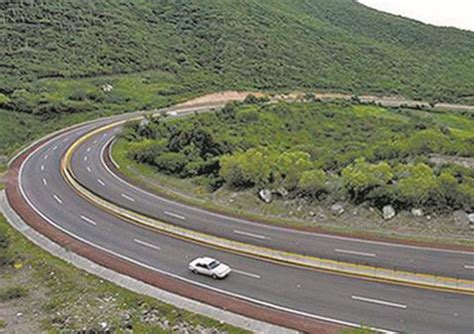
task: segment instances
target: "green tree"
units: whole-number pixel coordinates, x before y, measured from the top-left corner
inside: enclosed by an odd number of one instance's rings
[[[281,178],[283,186],[288,190],[292,190],[297,187],[299,181],[303,173],[303,172],[311,170],[314,166],[309,153],[298,151],[291,152],[286,152],[279,155],[275,157],[273,163],[274,169],[278,175],[276,178]]]
[[[402,178],[396,185],[396,192],[399,200],[407,205],[422,206],[427,204],[431,200],[435,201],[441,194],[439,185],[435,176],[432,170],[428,165],[421,163],[411,166],[408,168],[408,176]]]
[[[385,162],[381,162],[377,164],[369,164],[362,158],[356,160],[354,164],[348,166],[342,170],[342,177],[345,185],[348,190],[353,196],[357,200],[363,199],[368,193],[370,191],[377,187],[385,185],[393,179],[393,173],[391,167]]]
[[[328,192],[327,179],[326,173],[319,169],[312,170],[303,172],[301,177],[298,183],[298,187],[304,194],[313,198],[318,198],[324,193]]]

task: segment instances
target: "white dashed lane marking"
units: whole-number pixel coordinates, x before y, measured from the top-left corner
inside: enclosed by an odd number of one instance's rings
[[[63,202],[60,197],[55,194],[54,193],[53,197],[59,204],[63,204]]]
[[[134,243],[135,242],[143,246],[157,250],[161,250],[161,248],[160,247],[146,242],[139,239],[134,239]]]
[[[187,218],[185,217],[172,212],[166,211],[164,211],[164,214],[170,216],[181,220],[185,220]]]
[[[135,199],[126,194],[121,194],[122,197],[130,201],[135,202]]]
[[[256,234],[248,232],[238,230],[234,230],[233,233],[249,237],[260,239],[270,239],[267,236]]]
[[[86,222],[90,224],[95,226],[96,224],[97,226],[97,223],[91,219],[85,216],[81,215],[81,219]]]
[[[235,269],[232,269],[232,271],[238,274],[239,274],[253,278],[258,279],[260,279],[260,276],[256,274],[250,273],[243,271]]]
[[[370,257],[376,257],[376,254],[372,253],[368,253],[355,251],[340,249],[335,249],[335,252],[347,254],[354,255]]]
[[[352,298],[354,300],[381,305],[386,306],[397,308],[405,309],[408,307],[405,305],[396,303],[388,301],[373,299],[364,297],[356,296],[353,295]]]

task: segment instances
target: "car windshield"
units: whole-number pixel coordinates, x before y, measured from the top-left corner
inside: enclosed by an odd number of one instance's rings
[[[218,261],[214,261],[209,264],[209,268],[213,269],[217,267],[217,265],[218,267],[220,263]]]

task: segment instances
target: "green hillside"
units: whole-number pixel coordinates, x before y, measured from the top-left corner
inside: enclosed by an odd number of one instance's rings
[[[88,1],[61,0],[57,1],[36,1],[31,4],[1,4],[6,20],[6,44],[3,48],[1,75],[4,79],[3,87],[16,78],[69,77],[95,76],[101,74],[126,73],[155,69],[171,72],[199,71],[212,83],[219,86],[270,88],[307,87],[379,92],[401,94],[412,97],[428,97],[453,100],[466,95],[474,94],[474,33],[452,29],[436,28],[371,10],[351,0],[255,0],[123,1],[113,0],[96,2]]]
[[[41,1],[9,1],[0,3],[2,21],[0,56],[0,116],[10,111],[21,114],[9,117],[8,129],[0,128],[0,142],[12,141],[17,132],[10,133],[9,129],[24,128],[19,120],[27,113],[44,123],[61,119],[61,124],[97,116],[106,113],[162,106],[201,92],[229,89],[256,89],[277,90],[314,89],[360,93],[398,94],[408,97],[466,103],[474,103],[474,33],[455,29],[437,28],[370,9],[350,0],[191,0],[83,1],[69,0]],[[18,143],[43,131],[26,129],[27,133],[20,136]],[[115,91],[105,95],[101,89],[104,83],[112,83]],[[13,150],[11,145],[1,144],[0,152]]]

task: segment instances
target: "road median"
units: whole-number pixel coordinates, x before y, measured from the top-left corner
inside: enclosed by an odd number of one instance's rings
[[[238,254],[288,265],[302,267],[314,270],[330,272],[347,276],[425,288],[470,294],[474,294],[474,281],[470,280],[397,270],[366,265],[362,265],[287,252],[249,244],[214,236],[180,227],[151,218],[121,207],[104,199],[92,192],[81,184],[74,175],[70,167],[72,154],[79,145],[95,135],[119,125],[123,122],[116,122],[97,129],[86,134],[73,143],[64,156],[61,163],[61,172],[64,178],[77,193],[90,202],[114,215],[133,223],[149,228],[173,237]]]

